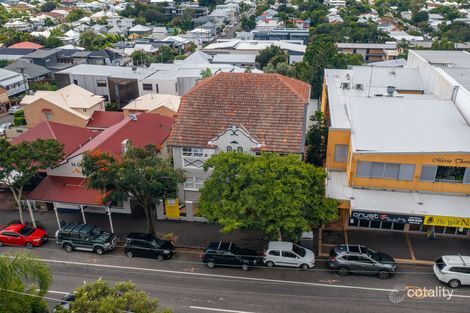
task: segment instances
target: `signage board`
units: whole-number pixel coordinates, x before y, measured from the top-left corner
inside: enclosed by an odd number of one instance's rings
[[[180,218],[180,214],[179,203],[178,199],[165,199],[165,209],[166,217],[170,219],[178,219]]]
[[[416,216],[402,215],[383,213],[368,212],[358,211],[353,211],[351,217],[358,220],[362,220],[388,222],[407,224],[414,224],[419,225],[423,224],[423,216]]]
[[[451,217],[443,216],[436,216],[428,215],[424,217],[424,225],[439,226],[451,227],[462,228],[470,228],[470,218]]]

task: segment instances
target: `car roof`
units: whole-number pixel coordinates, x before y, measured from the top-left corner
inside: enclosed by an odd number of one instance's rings
[[[279,241],[270,241],[268,245],[268,249],[283,250],[281,249],[288,250],[292,250],[293,246],[293,243],[289,242]]]
[[[134,239],[147,240],[147,241],[155,239],[154,238],[154,236],[152,234],[148,233],[143,233],[135,232],[133,233],[129,233],[126,238],[129,239]]]
[[[444,255],[446,256],[442,256],[442,258],[447,265],[458,266],[463,266],[461,265],[470,266],[470,256],[454,255]]]

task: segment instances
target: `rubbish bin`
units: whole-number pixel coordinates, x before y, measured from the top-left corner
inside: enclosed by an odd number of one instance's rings
[[[313,251],[314,247],[314,238],[313,231],[308,231],[310,232],[303,232],[301,236],[301,246],[308,249]]]

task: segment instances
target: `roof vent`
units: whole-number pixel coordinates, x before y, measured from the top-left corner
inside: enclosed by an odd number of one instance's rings
[[[137,115],[134,113],[130,113],[128,116],[130,120],[137,121]]]
[[[389,97],[392,97],[396,89],[395,86],[387,86],[387,93]]]
[[[342,82],[340,87],[343,89],[350,89],[350,83],[346,82]]]

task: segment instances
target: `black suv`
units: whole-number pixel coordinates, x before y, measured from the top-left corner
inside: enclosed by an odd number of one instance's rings
[[[397,267],[393,258],[386,254],[374,251],[363,246],[356,245],[340,244],[331,249],[328,264],[330,268],[335,269],[340,276],[346,276],[349,272],[370,275],[378,275],[379,278],[384,279],[388,278],[393,273],[396,271]]]
[[[236,267],[241,266],[242,269],[246,271],[248,270],[250,266],[255,266],[258,262],[258,257],[256,252],[252,250],[248,249],[244,249],[240,248],[231,242],[212,242],[201,256],[203,262],[207,264],[208,268],[212,269],[217,265],[223,266],[227,266]]]
[[[118,240],[114,234],[103,231],[99,228],[93,225],[87,224],[70,223],[65,225],[64,227],[56,232],[57,244],[62,247],[68,252],[72,252],[74,250],[93,251],[98,254],[102,254],[106,251],[111,251],[116,247]]]
[[[126,242],[124,248],[124,252],[129,258],[134,256],[139,257],[156,258],[161,261],[165,259],[170,259],[175,253],[175,248],[174,244],[170,241],[160,239],[153,235],[149,233],[131,233],[127,235]]]

